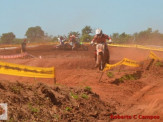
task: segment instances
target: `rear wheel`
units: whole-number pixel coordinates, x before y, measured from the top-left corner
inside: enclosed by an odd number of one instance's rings
[[[67,50],[71,50],[72,48],[73,47],[69,44],[67,42],[64,46],[64,50],[66,51]]]
[[[83,45],[82,44],[82,48],[84,51],[88,51],[88,47]]]

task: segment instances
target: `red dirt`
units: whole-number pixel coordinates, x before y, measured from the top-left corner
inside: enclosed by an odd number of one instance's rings
[[[64,51],[54,50],[52,46],[45,45],[47,46],[41,46],[27,49],[28,53],[36,56],[36,58],[26,59],[13,59],[3,60],[3,61],[32,66],[46,67],[50,67],[54,66],[56,68],[56,72],[57,84],[61,85],[82,87],[81,88],[86,86],[90,86],[95,93],[99,94],[102,100],[107,102],[111,105],[116,107],[116,113],[119,115],[129,115],[134,116],[132,115],[155,116],[160,116],[160,118],[153,121],[163,121],[163,67],[153,67],[148,70],[145,70],[149,62],[145,61],[142,69],[140,68],[133,68],[124,66],[115,68],[111,70],[114,74],[114,78],[109,78],[105,72],[100,82],[99,81],[100,75],[101,77],[101,72],[93,68],[95,62],[93,57],[94,51],[94,47],[89,47],[89,51]],[[138,49],[134,48],[130,48],[110,47],[111,59],[111,63],[115,63],[123,59],[123,58],[127,58],[141,62],[148,59],[149,51],[147,50]],[[17,80],[24,82],[34,83],[40,81],[49,85],[53,85],[53,79],[47,79],[19,77],[16,76],[0,75],[0,80],[8,80],[13,82]],[[126,80],[118,85],[114,84],[115,80],[127,74],[132,74],[137,71],[142,71],[140,79],[134,80]],[[15,54],[21,50],[17,49],[13,51],[11,50],[6,51],[6,50],[1,51],[1,55],[8,54]],[[133,119],[128,121],[146,121],[147,122],[151,120],[147,119],[140,119],[136,118],[138,119]],[[162,52],[153,51],[157,55],[162,58],[163,54]],[[126,119],[116,119],[113,121],[127,121]],[[37,58],[41,55],[42,59]]]
[[[15,122],[20,122],[24,121],[26,122],[37,121],[41,122],[50,121],[92,121],[101,120],[110,121],[109,115],[115,113],[114,111],[114,107],[109,106],[109,104],[100,100],[98,95],[93,93],[90,89],[86,88],[85,89],[81,89],[69,87],[59,86],[55,85],[54,87],[49,87],[44,84],[41,83],[33,85],[25,84],[19,82],[13,83],[4,81],[0,81],[0,93],[1,91],[0,98],[0,102],[4,102],[8,104],[8,117],[9,115],[8,121]],[[0,109],[2,114],[3,111]]]

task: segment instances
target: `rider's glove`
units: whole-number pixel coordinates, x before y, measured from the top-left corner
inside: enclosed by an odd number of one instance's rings
[[[113,40],[109,39],[109,43],[112,43],[112,41]]]
[[[112,44],[112,40],[110,38],[109,40],[109,44]]]

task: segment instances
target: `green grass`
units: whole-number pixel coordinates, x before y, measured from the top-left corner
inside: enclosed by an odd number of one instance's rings
[[[127,74],[123,76],[119,79],[122,83],[124,80],[136,80],[137,78],[135,75],[131,74]]]
[[[14,93],[20,94],[21,88],[21,86],[12,86],[11,89]]]
[[[156,66],[160,67],[163,66],[163,62],[158,61],[155,63],[155,67]]]
[[[72,98],[77,99],[79,98],[78,95],[71,92],[70,94]]]
[[[69,107],[66,107],[65,110],[67,111],[71,111],[73,109]]]
[[[8,122],[17,122],[13,119],[15,118],[10,118],[10,119],[6,121]]]
[[[28,107],[32,114],[33,113],[39,113],[40,112],[39,108],[34,107],[30,104],[29,103]]]
[[[88,99],[88,95],[84,94],[82,94],[81,97],[85,99]]]
[[[88,86],[87,87],[86,85],[85,90],[90,91],[92,90],[92,88]]]
[[[113,78],[114,76],[115,75],[111,72],[107,72],[107,76],[110,78]]]

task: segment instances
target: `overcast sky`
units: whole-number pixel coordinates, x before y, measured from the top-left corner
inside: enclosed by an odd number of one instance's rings
[[[92,27],[93,29],[100,28],[104,31],[103,32],[109,35],[117,32],[120,33],[126,32],[125,33],[131,34],[145,30],[150,27],[154,30],[158,30],[163,34],[163,0],[0,0],[0,36],[4,33],[13,32],[17,38],[23,38],[28,28],[31,27],[40,26],[44,31],[44,32],[54,36],[60,34],[60,35],[64,34],[67,35],[71,31],[77,31],[81,32],[81,29],[87,25]]]

